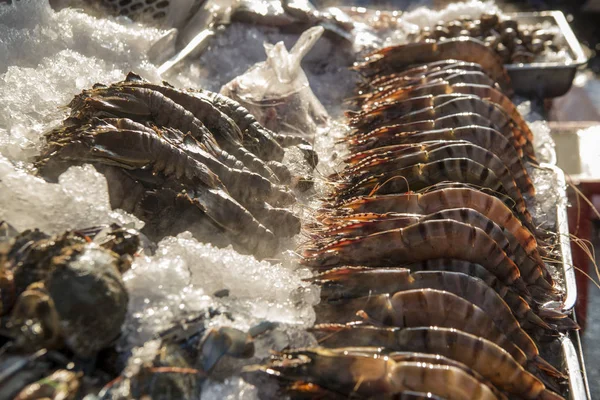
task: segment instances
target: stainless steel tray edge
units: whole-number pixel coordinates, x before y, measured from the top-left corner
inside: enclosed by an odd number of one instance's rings
[[[587,377],[579,332],[575,331],[561,338],[561,346],[567,371],[569,378],[569,396],[570,400],[591,400],[591,397],[587,381]],[[577,320],[573,310],[577,299],[577,287],[575,277],[575,270],[573,266],[566,205],[559,203],[556,208],[557,216],[557,233],[559,236],[559,244],[562,257],[562,270],[564,275],[565,285],[565,300],[563,306],[563,311],[571,313],[572,317]],[[553,164],[543,163],[539,166],[553,171],[555,176],[557,187],[562,198],[566,200],[566,181],[564,173],[560,168]]]
[[[563,352],[569,379],[569,396],[570,400],[592,400],[587,380],[587,376],[579,332],[574,332],[571,336],[573,337],[564,336],[561,340],[561,345]]]
[[[575,306],[577,299],[577,286],[575,276],[575,270],[572,259],[571,247],[568,220],[566,205],[562,204],[557,204],[557,232],[559,239],[559,246],[562,257],[562,265],[565,282],[565,297],[562,308],[566,312],[571,311]],[[541,166],[545,168],[550,169],[554,172],[557,186],[561,198],[566,199],[566,181],[564,173],[557,165],[542,163]]]

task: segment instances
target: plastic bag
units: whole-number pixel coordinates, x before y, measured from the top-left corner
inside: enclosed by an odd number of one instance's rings
[[[327,122],[329,117],[326,110],[311,90],[308,80],[300,65],[303,58],[322,35],[324,28],[319,26],[309,29],[302,34],[289,53],[282,41],[274,45],[265,43],[265,49],[267,56],[267,60],[256,64],[245,73],[233,79],[222,88],[221,93],[238,101],[252,113],[261,124],[274,131],[307,138],[312,138],[318,126]]]

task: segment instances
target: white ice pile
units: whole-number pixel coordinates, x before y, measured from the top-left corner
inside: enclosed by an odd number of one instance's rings
[[[551,131],[547,121],[543,119],[542,115],[532,108],[532,104],[530,100],[524,100],[520,98],[514,100],[517,105],[517,109],[527,122],[533,134],[533,145],[538,161],[542,163],[547,163],[555,165],[557,161],[555,146],[555,143],[551,135]]]
[[[317,289],[301,280],[311,275],[308,270],[296,267],[292,262],[277,264],[257,260],[251,256],[241,255],[230,248],[221,249],[197,241],[187,232],[174,237],[168,237],[160,242],[156,255],[137,258],[130,270],[123,276],[130,295],[129,314],[124,328],[127,333],[125,347],[139,345],[167,327],[174,321],[179,321],[188,316],[194,316],[208,308],[225,309],[231,313],[233,321],[224,318],[215,318],[209,326],[232,326],[242,330],[246,330],[262,321],[276,322],[298,329],[312,326],[315,317],[312,307],[318,300]],[[229,296],[218,297],[213,294],[227,288]]]
[[[35,155],[41,143],[41,134],[64,118],[64,107],[75,94],[99,82],[108,83],[121,80],[131,69],[149,79],[158,80],[156,68],[147,61],[146,52],[164,32],[132,23],[125,19],[98,19],[76,10],[68,9],[56,12],[51,9],[47,0],[21,0],[0,7],[0,153],[15,161],[26,161]]]
[[[319,289],[301,280],[311,275],[308,270],[298,268],[290,261],[279,264],[273,264],[240,254],[230,248],[218,249],[209,244],[198,243],[188,232],[174,237],[169,237],[160,242],[156,254],[136,259],[131,269],[123,277],[130,296],[128,315],[123,328],[124,332],[120,347],[124,351],[145,343],[144,347],[133,348],[136,353],[130,362],[138,357],[143,358],[144,349],[154,343],[147,341],[177,321],[207,313],[209,309],[222,311],[222,315],[209,319],[206,329],[230,326],[246,331],[264,321],[276,323],[277,327],[272,331],[254,339],[255,356],[245,363],[256,363],[269,356],[272,350],[281,350],[288,346],[303,346],[314,345],[314,339],[304,331],[315,323],[315,314],[312,306],[319,301]],[[258,390],[238,376],[234,375],[228,377],[224,382],[208,380],[202,388],[202,399],[258,399]],[[228,291],[227,297],[216,296],[214,292],[223,292],[223,288]],[[238,371],[238,366],[230,366],[230,371]],[[150,347],[148,359],[153,359],[153,353]]]
[[[143,227],[143,223],[136,218],[120,210],[111,210],[106,179],[92,167],[88,165],[81,167],[72,167],[60,176],[58,184],[47,183],[43,180],[17,168],[0,154],[0,221],[5,220],[19,230],[38,228],[49,234],[61,233],[66,230],[93,226],[113,222],[138,228]]]

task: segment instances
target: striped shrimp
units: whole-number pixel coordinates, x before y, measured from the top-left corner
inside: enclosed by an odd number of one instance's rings
[[[320,345],[328,348],[333,347],[358,346],[377,346],[384,347],[390,351],[413,351],[439,354],[462,363],[477,372],[490,381],[498,388],[508,393],[525,399],[558,400],[563,398],[547,389],[541,381],[527,371],[518,363],[505,350],[489,340],[456,329],[437,327],[396,328],[388,328],[365,325],[357,325],[324,324],[313,327],[310,331],[317,337]]]
[[[468,71],[453,69],[449,69],[432,73],[421,77],[417,77],[406,81],[391,81],[388,85],[378,87],[371,91],[358,96],[358,102],[366,101],[372,103],[377,102],[392,97],[396,97],[402,92],[406,91],[410,92],[415,88],[420,86],[443,82],[451,84],[460,83],[483,85],[496,88],[499,86],[489,76],[482,72],[474,71]]]
[[[449,127],[459,127],[463,125],[479,125],[493,128],[499,132],[513,145],[520,155],[524,154],[531,160],[536,162],[533,146],[522,131],[497,104],[472,96],[460,95],[445,95],[431,96],[431,105],[405,113],[396,112],[396,107],[401,107],[406,103],[418,105],[423,103],[422,97],[416,98],[420,100],[411,99],[399,102],[394,102],[377,108],[371,112],[365,113],[374,122],[369,122],[369,118],[361,119],[360,123],[355,126],[356,131],[349,136],[347,140],[365,139],[369,137],[369,132],[387,125],[403,125],[404,131],[423,130],[429,126],[435,125],[440,128]],[[468,116],[457,117],[453,118],[449,116],[468,114]],[[431,120],[435,122],[427,122]]]
[[[244,146],[252,151],[264,160],[273,160],[280,161],[283,159],[284,151],[281,145],[274,139],[274,133],[262,126],[248,110],[235,101],[217,93],[204,90],[195,90],[189,89],[188,91],[191,95],[208,100],[218,109],[234,121],[244,134]]]
[[[523,157],[523,150],[519,141],[519,137],[514,137],[512,127],[505,125],[501,128],[487,118],[477,113],[469,112],[449,113],[438,114],[437,108],[428,108],[412,115],[408,115],[400,120],[392,121],[387,125],[394,125],[396,133],[407,132],[412,132],[450,128],[457,128],[472,125],[487,127],[495,130],[502,134],[516,149],[520,157]],[[354,142],[367,139],[371,136],[373,131],[353,135],[348,139]]]
[[[98,86],[91,90],[86,90],[72,100],[68,106],[72,108],[71,116],[81,119],[91,117],[113,117],[130,118],[136,121],[151,121],[160,126],[175,128],[182,132],[188,132],[201,143],[224,164],[233,168],[243,168],[243,164],[224,150],[220,148],[211,132],[191,113],[179,105],[158,92],[148,89],[132,87],[110,87]]]
[[[404,168],[394,169],[375,175],[366,174],[363,179],[355,183],[337,183],[335,197],[340,200],[376,192],[382,194],[402,193],[414,190],[420,190],[442,182],[451,181],[489,188],[494,192],[516,196],[510,199],[515,202],[516,210],[528,218],[530,218],[525,202],[518,190],[511,192],[504,187],[502,182],[491,169],[468,158],[444,158],[439,160],[426,163],[418,163]],[[512,189],[517,189],[513,182]]]
[[[279,179],[269,167],[261,160],[242,146],[243,139],[243,135],[239,128],[233,120],[214,106],[211,102],[204,98],[192,95],[190,92],[181,91],[171,87],[162,85],[156,85],[143,80],[138,76],[130,72],[125,81],[119,85],[124,86],[129,86],[143,88],[159,92],[176,103],[188,110],[210,130],[216,137],[220,146],[239,159],[252,171],[260,174],[273,182],[279,182]]]
[[[415,97],[406,100],[387,102],[376,106],[368,110],[360,112],[346,112],[350,119],[349,124],[360,132],[372,130],[385,125],[429,119],[434,119],[440,116],[466,112],[476,113],[490,120],[502,132],[512,131],[512,135],[519,144],[523,145],[528,157],[535,162],[535,156],[531,142],[526,139],[532,135],[527,124],[519,124],[508,116],[506,112],[496,103],[472,94],[450,93],[451,94],[430,95]]]
[[[421,262],[408,264],[401,267],[373,268],[361,267],[341,267],[326,271],[306,280],[318,282],[321,286],[321,296],[326,299],[335,299],[347,296],[353,297],[358,294],[362,293],[362,286],[369,287],[373,281],[379,282],[375,272],[371,273],[370,270],[380,271],[391,279],[401,281],[408,279],[408,274],[417,274],[432,272],[439,273],[448,272],[454,274],[463,274],[479,280],[494,290],[506,303],[515,317],[521,322],[523,327],[528,329],[541,328],[547,331],[558,329],[550,322],[546,322],[532,309],[527,301],[501,282],[481,265],[453,259],[432,259]],[[346,275],[359,274],[366,280],[364,285],[353,286],[354,280],[347,279]],[[555,318],[560,319],[566,316],[557,314]],[[393,282],[386,282],[390,286],[394,286]],[[339,282],[343,282],[346,286],[342,286]],[[571,329],[577,325],[569,325]]]
[[[373,79],[367,80],[357,86],[359,94],[361,94],[371,89],[381,87],[387,86],[396,82],[408,81],[416,78],[425,76],[442,71],[453,69],[468,71],[485,72],[480,64],[450,59],[418,65],[399,72],[378,76]]]
[[[408,270],[404,273],[392,272],[392,276],[383,269],[371,269],[353,270],[346,274],[339,274],[339,269],[335,274],[334,280],[330,280],[330,275],[326,272],[316,278],[318,283],[331,282],[337,289],[342,291],[341,297],[345,300],[336,300],[331,303],[337,305],[344,301],[353,302],[352,298],[363,296],[369,296],[421,289],[433,289],[446,291],[468,301],[485,312],[497,327],[531,359],[535,359],[542,365],[544,369],[556,376],[562,376],[555,368],[541,359],[536,345],[526,332],[522,330],[519,322],[512,313],[510,308],[496,292],[479,279],[461,273],[447,272],[422,272],[411,274]],[[323,287],[322,297],[327,296],[328,290],[327,283]],[[318,316],[321,305],[327,308],[327,303],[322,303],[315,308]]]
[[[207,215],[212,221],[243,243],[247,243],[251,251],[257,250],[261,254],[272,252],[277,241],[272,232],[266,228],[247,210],[234,199],[228,192],[225,186],[220,180],[207,166],[171,144],[166,139],[140,131],[129,131],[101,128],[91,131],[87,131],[69,144],[62,147],[56,156],[61,159],[82,162],[91,162],[120,167],[129,170],[141,169],[145,167],[151,167],[151,171],[158,172],[167,176],[171,175],[177,177],[181,184],[185,184],[186,192],[180,196],[183,200]]]
[[[442,210],[428,215],[394,213],[370,215],[368,219],[343,223],[319,230],[320,240],[316,241],[317,244],[340,239],[365,236],[379,232],[406,227],[419,222],[448,219],[471,225],[484,231],[517,266],[524,280],[530,287],[530,291],[535,291],[537,286],[545,291],[553,289],[552,277],[546,278],[546,274],[550,275],[544,264],[538,266],[533,259],[529,258],[525,251],[513,235],[482,214],[475,210],[466,208]]]
[[[532,231],[536,231],[535,230],[532,223],[531,216],[527,210],[525,209],[523,213],[516,209],[517,216],[528,229]],[[466,135],[460,135],[464,138],[470,139],[478,134],[479,130],[467,130],[460,128],[460,133],[464,133]],[[503,198],[501,199],[505,201],[511,209],[514,205],[513,199],[506,198],[499,193],[491,191],[488,192],[493,194],[497,197]],[[513,176],[519,176],[514,174],[518,174],[521,169],[525,169],[521,165],[516,164],[510,168],[512,173],[514,169],[515,170],[520,170],[513,173]],[[434,134],[432,138],[426,138],[431,140],[440,139],[451,139],[453,136],[444,138],[444,136],[440,137]],[[488,148],[485,144],[480,142],[481,143],[474,143],[483,148]],[[505,166],[506,164],[505,157],[498,156],[501,160],[505,161]],[[414,136],[419,136],[419,134],[415,134]],[[479,136],[483,138],[483,134]],[[459,130],[454,131],[458,132]],[[482,185],[478,185],[479,187]]]
[[[447,140],[462,140],[467,141],[486,149],[495,154],[509,169],[514,177],[519,177],[527,174],[520,158],[514,147],[498,132],[490,128],[475,126],[469,126],[457,128],[451,128],[419,132],[403,133],[396,133],[393,126],[378,129],[376,135],[368,139],[348,144],[352,151],[362,152],[372,150],[381,147],[386,147],[395,145],[417,143],[426,141]]]
[[[394,229],[403,228],[415,223],[443,219],[449,219],[475,226],[488,234],[518,267],[528,285],[537,285],[545,290],[553,290],[553,279],[544,263],[538,264],[536,260],[529,256],[523,247],[510,231],[505,229],[481,213],[472,208],[449,208],[426,215],[393,212],[381,214],[375,213],[360,213],[336,216],[323,221],[323,225],[312,227],[314,243],[324,245],[343,238],[359,237]],[[530,290],[540,290],[534,286]]]
[[[441,259],[431,259],[420,262],[405,264],[401,265],[399,269],[409,269],[412,273],[424,271],[428,272],[433,271],[446,271],[463,273],[480,279],[497,292],[510,307],[514,315],[518,317],[524,324],[527,328],[532,329],[537,326],[547,330],[553,330],[564,331],[568,330],[579,329],[579,326],[563,312],[552,309],[548,309],[537,303],[527,296],[521,296],[503,283],[494,275],[478,264],[455,259]]]
[[[309,382],[347,396],[381,397],[387,395],[393,395],[407,391],[427,392],[451,400],[491,400],[498,399],[489,387],[461,369],[454,366],[411,361],[395,361],[385,355],[374,355],[372,349],[347,349],[339,352],[333,349],[309,348],[289,350],[273,357],[267,365],[246,367],[243,371],[243,376],[252,382],[252,375],[258,372],[276,376],[281,380]]]
[[[378,127],[392,123],[403,118],[407,115],[413,115],[418,112],[422,112],[427,109],[432,109],[453,99],[464,97],[476,98],[478,96],[452,93],[441,95],[427,95],[414,97],[401,101],[385,102],[366,110],[354,111],[346,111],[345,114],[348,119],[349,125],[356,130],[356,133],[368,131]],[[424,115],[421,119],[426,119]],[[464,110],[460,110],[456,112],[461,112]]]
[[[403,228],[376,233],[365,237],[342,239],[317,249],[305,249],[303,264],[318,268],[326,268],[344,265],[391,266],[434,258],[455,258],[480,264],[500,278],[505,284],[515,286],[521,293],[530,294],[516,266],[487,234],[478,228],[452,220],[437,220],[419,223]]]
[[[448,82],[442,82],[418,86],[414,88],[409,92],[402,92],[396,93],[385,99],[385,101],[396,101],[405,99],[412,96],[439,95],[453,93],[460,93],[470,95],[474,95],[499,105],[516,124],[524,135],[526,140],[531,143],[533,142],[533,135],[527,124],[512,101],[505,95],[501,92],[489,86],[476,84],[464,83],[458,83],[452,84]],[[365,103],[362,109],[368,109],[373,106],[377,106],[381,103]]]
[[[518,165],[513,165],[507,166],[504,161],[491,151],[468,141],[462,140],[434,140],[415,143],[387,146],[355,154],[347,158],[345,161],[348,165],[345,170],[338,175],[344,177],[349,173],[354,175],[368,168],[372,163],[383,159],[390,158],[395,159],[400,157],[407,156],[423,151],[437,151],[437,153],[445,153],[451,158],[464,157],[473,159],[483,165],[489,165],[492,170],[501,178],[507,175],[517,184],[518,188],[521,192],[531,196],[535,196],[535,188],[526,170]]]
[[[368,111],[373,108],[379,107],[381,104],[385,104],[391,102],[395,102],[404,101],[414,97],[418,97],[430,95],[438,96],[439,95],[454,93],[453,86],[466,85],[470,83],[464,83],[456,79],[452,81],[442,79],[439,79],[426,83],[407,87],[403,89],[401,88],[397,90],[389,90],[381,94],[379,98],[375,99],[367,98],[360,98],[356,100],[361,110]],[[483,87],[493,88],[485,85],[479,85]],[[478,83],[473,83],[471,84],[475,85]]]
[[[389,151],[384,151],[383,154],[375,153],[357,164],[348,168],[339,175],[345,178],[350,177],[354,181],[360,180],[366,174],[376,174],[395,169],[407,167],[415,163],[430,162],[447,158],[467,158],[489,168],[497,177],[508,195],[517,202],[524,202],[520,188],[524,185],[528,194],[535,191],[530,179],[525,175],[519,175],[520,181],[518,186],[515,178],[505,164],[493,153],[482,147],[466,141],[434,141],[430,142],[424,142],[419,146],[414,146],[402,149],[399,156]]]
[[[485,71],[510,95],[512,95],[510,80],[503,64],[503,60],[492,50],[486,47],[482,42],[469,38],[462,37],[436,42],[430,41],[387,47],[375,51],[367,56],[363,62],[355,64],[354,69],[369,77],[395,72],[410,65],[427,63],[447,59],[453,59],[480,64]]]
[[[248,110],[236,101],[220,94],[204,90],[198,90],[188,89],[193,95],[207,99],[212,102],[214,106],[230,117],[240,128],[246,135],[250,142],[245,146],[252,150],[264,160],[268,160],[281,161],[284,154],[284,148],[295,146],[303,153],[305,159],[311,167],[315,167],[318,162],[318,155],[313,149],[311,144],[302,137],[280,134],[272,131],[262,126]]]
[[[449,187],[432,190],[422,194],[410,193],[387,195],[362,196],[348,200],[336,206],[332,213],[325,213],[321,219],[326,219],[337,212],[341,215],[351,213],[394,213],[431,214],[442,210],[454,208],[470,208],[479,212],[514,235],[530,257],[534,259],[538,265],[543,263],[537,247],[537,241],[535,237],[500,199],[475,189],[463,187]]]
[[[483,310],[469,302],[449,292],[431,289],[418,289],[398,292],[391,294],[374,295],[346,300],[338,304],[320,303],[315,308],[316,316],[316,323],[345,323],[364,320],[372,325],[405,328],[424,326],[435,326],[458,329],[487,339],[497,344],[511,354],[520,365],[528,365],[528,356],[501,331]]]

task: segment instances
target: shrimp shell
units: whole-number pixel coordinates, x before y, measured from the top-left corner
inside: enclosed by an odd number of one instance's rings
[[[409,291],[417,289],[433,289],[446,291],[462,298],[483,310],[500,330],[510,339],[532,360],[538,360],[543,363],[540,357],[537,347],[528,334],[523,331],[519,323],[504,300],[491,288],[480,280],[461,273],[445,272],[427,272],[398,274],[397,272],[392,276],[396,279],[392,281],[384,269],[369,270],[365,269],[359,271],[354,270],[349,274],[345,274],[342,279],[336,280],[334,284],[338,287],[343,286],[343,299],[372,295]],[[558,371],[546,363],[554,374],[561,375]],[[353,290],[344,291],[349,285]],[[327,284],[323,289],[327,294]],[[315,307],[318,315],[319,306]],[[340,304],[339,300],[334,304]]]
[[[449,128],[455,128],[472,125],[482,126],[494,129],[503,134],[515,148],[522,157],[522,144],[520,140],[523,136],[515,136],[512,127],[506,124],[500,127],[481,114],[467,111],[463,111],[455,113],[450,113],[437,111],[439,106],[434,108],[428,108],[420,110],[412,114],[408,114],[403,118],[391,121],[385,125],[392,125],[396,126],[397,132],[413,132],[421,130],[429,130]],[[369,137],[370,132],[366,133],[358,133],[351,136],[351,141],[363,140]]]
[[[404,228],[382,232],[359,238],[343,239],[315,250],[306,250],[305,255],[310,256],[303,260],[304,264],[319,268],[343,265],[371,265],[375,266],[388,265],[395,265],[434,258],[456,258],[481,264],[507,284],[516,286],[521,293],[529,294],[516,266],[487,234],[479,228],[451,220],[421,222]]]
[[[383,100],[390,97],[396,98],[403,92],[412,92],[415,88],[426,85],[442,82],[446,82],[449,84],[461,83],[476,84],[484,86],[497,87],[496,83],[484,73],[475,71],[445,70],[403,82],[390,82],[388,86],[379,87],[370,92],[365,93],[357,97],[357,101],[366,101],[371,103]]]
[[[380,126],[388,124],[392,121],[403,118],[406,115],[413,114],[419,111],[434,108],[454,98],[465,97],[478,98],[474,95],[456,94],[449,94],[445,95],[427,95],[414,97],[401,101],[385,102],[366,110],[354,111],[346,111],[345,114],[349,120],[349,125],[360,132],[373,129]]]
[[[469,158],[483,165],[487,165],[500,177],[504,179],[505,175],[509,176],[515,183],[520,192],[531,196],[535,196],[535,188],[526,170],[518,165],[512,165],[508,166],[495,154],[491,151],[468,141],[460,140],[435,140],[412,144],[389,146],[383,147],[356,154],[344,161],[350,164],[339,176],[345,177],[349,173],[354,175],[368,168],[372,163],[380,160],[389,158],[394,159],[404,156],[410,156],[421,151],[435,151],[438,153],[444,153],[450,158]]]
[[[424,142],[420,147],[416,146],[404,150],[404,154],[397,156],[392,152],[385,152],[381,155],[376,153],[354,166],[341,173],[342,177],[351,176],[353,181],[359,180],[362,175],[380,173],[392,169],[404,168],[418,162],[431,162],[446,158],[451,159],[468,159],[488,168],[496,175],[509,196],[517,202],[524,202],[521,191],[515,179],[504,163],[493,153],[481,147],[466,141],[462,141],[457,143],[449,141],[440,141],[436,142]],[[519,175],[521,186],[531,182],[527,175]],[[528,194],[535,190],[531,184],[527,189]]]
[[[513,103],[501,92],[489,86],[483,85],[464,83],[457,83],[453,84],[443,81],[438,83],[433,83],[416,87],[409,92],[404,92],[396,93],[394,97],[385,100],[392,101],[402,100],[413,96],[436,95],[440,95],[452,93],[459,93],[479,96],[499,105],[516,124],[524,135],[527,142],[533,143],[533,134]],[[372,107],[377,107],[380,103],[370,103],[366,102],[362,109],[368,109]],[[535,161],[534,157],[531,161]]]
[[[247,150],[242,147],[243,135],[239,128],[233,120],[214,106],[211,102],[204,98],[194,95],[190,92],[181,91],[168,86],[159,85],[155,85],[145,81],[133,73],[129,73],[125,81],[120,86],[132,86],[157,91],[189,111],[209,129],[214,134],[220,139],[219,144],[230,153],[236,156],[252,171],[260,174],[273,182],[278,182],[279,180],[272,170],[261,160]]]
[[[448,181],[460,182],[488,188],[495,192],[508,193],[492,170],[478,163],[467,158],[447,158],[427,163],[418,163],[411,166],[367,177],[355,184],[343,189],[344,184],[338,184],[338,190],[335,196],[340,200],[375,192],[383,194],[403,193],[412,190],[420,190],[437,183]],[[514,200],[517,208],[522,214],[529,215],[524,201],[521,197]]]
[[[453,59],[480,64],[485,71],[510,95],[512,95],[510,79],[504,67],[502,58],[492,50],[488,48],[480,41],[470,38],[461,37],[438,42],[428,41],[388,47],[376,51],[368,55],[362,63],[355,64],[354,68],[367,76],[380,75],[384,73],[392,73],[411,64],[420,64],[447,59]]]
[[[454,188],[450,187],[431,191],[421,194],[410,193],[390,195],[379,195],[358,197],[347,201],[335,207],[340,210],[346,210],[353,213],[398,213],[431,214],[443,210],[453,208],[470,208],[479,212],[503,228],[511,232],[530,256],[538,263],[544,263],[537,251],[537,242],[534,236],[500,199],[471,188]]]
[[[280,356],[281,360],[274,359],[266,366],[248,367],[243,371],[247,374],[258,370],[277,376],[281,379],[294,380],[299,379],[313,383],[330,390],[348,395],[371,396],[400,393],[409,390],[430,392],[453,400],[466,399],[489,400],[497,398],[487,386],[459,368],[453,366],[406,361],[395,362],[387,356],[374,354],[372,349],[349,349],[345,351],[336,351],[331,349],[314,348],[310,349],[298,349],[287,351]]]
[[[391,326],[399,328],[425,326],[435,326],[458,329],[487,339],[494,342],[511,354],[520,365],[528,365],[528,360],[532,362],[532,366],[548,364],[536,354],[528,354],[516,344],[511,341],[505,333],[484,310],[465,299],[447,291],[425,288],[401,291],[391,294],[370,295],[365,297],[354,298],[335,303],[321,303],[314,307],[317,315],[317,323],[344,323],[356,321],[358,314],[369,323],[378,326]]]
[[[505,350],[493,342],[483,338],[453,328],[433,327],[401,328],[389,328],[361,325],[320,324],[309,330],[317,337],[320,346],[329,347],[362,346],[381,346],[390,351],[416,351],[442,355],[460,362],[482,375],[500,389],[525,399],[561,399],[563,398],[545,388],[542,382],[526,370]]]
[[[545,278],[544,271],[548,272],[545,266],[536,264],[534,260],[528,256],[525,250],[511,233],[503,229],[478,211],[469,208],[446,209],[427,215],[395,213],[379,214],[360,214],[354,217],[352,215],[345,217],[337,224],[317,231],[321,239],[316,243],[327,243],[327,240],[332,241],[336,239],[364,236],[392,229],[403,228],[415,223],[443,219],[449,219],[468,224],[482,230],[492,238],[496,243],[518,267],[522,277],[528,285],[537,285],[546,290],[553,290],[553,281]]]
[[[450,59],[446,60],[442,60],[420,65],[398,72],[391,74],[379,76],[358,85],[358,90],[363,92],[369,89],[388,85],[394,81],[399,80],[410,80],[415,78],[450,69],[457,69],[467,71],[472,71],[485,72],[480,64]]]
[[[509,168],[511,173],[514,177],[527,176],[528,175],[516,150],[501,134],[493,129],[479,126],[468,126],[457,128],[451,128],[418,132],[402,133],[404,132],[396,133],[394,125],[389,127],[380,128],[376,134],[368,139],[348,144],[352,151],[362,152],[385,146],[397,145],[439,140],[464,140],[486,149],[495,154]]]
[[[284,150],[274,138],[274,133],[261,125],[249,111],[236,101],[217,93],[208,91],[203,89],[199,90],[188,89],[189,93],[194,96],[206,99],[211,102],[214,106],[233,120],[244,134],[244,146],[250,149],[262,159],[268,161],[274,160],[279,161],[283,160]]]

